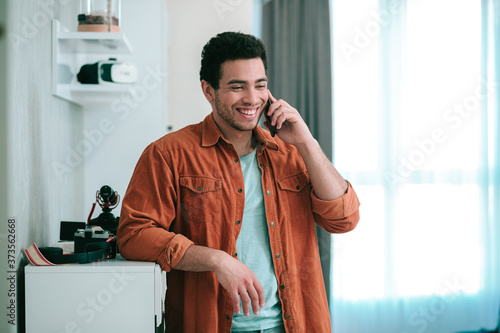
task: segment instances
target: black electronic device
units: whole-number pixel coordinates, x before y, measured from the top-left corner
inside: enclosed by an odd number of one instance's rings
[[[110,186],[104,184],[96,193],[96,201],[102,209],[102,213],[96,218],[90,219],[95,207],[95,202],[93,205],[89,218],[88,224],[90,225],[99,226],[108,231],[116,235],[117,230],[119,221],[119,217],[115,217],[111,212],[118,205],[120,197],[117,192],[113,190]]]
[[[75,232],[74,237],[74,253],[82,253],[87,252],[89,247],[93,247],[97,246],[108,250],[108,258],[116,258],[116,238],[113,234],[106,230],[103,230],[101,227],[88,225],[83,229],[79,229]],[[103,243],[100,245],[95,243]]]
[[[75,232],[79,229],[84,229],[87,223],[83,222],[61,221],[60,224],[60,235],[59,239],[62,241],[73,241]]]
[[[60,241],[74,241],[74,254],[80,254],[88,252],[88,247],[91,246],[95,248],[101,246],[106,250],[106,258],[115,258],[118,252],[116,240],[116,235],[118,227],[119,219],[112,214],[112,210],[117,207],[120,198],[119,194],[107,185],[103,185],[96,193],[96,200],[93,204],[89,215],[86,222],[77,222],[61,221],[60,234]],[[97,218],[91,219],[97,203],[102,209],[102,211]],[[71,260],[70,257],[65,257],[64,260]]]
[[[62,248],[58,247],[43,247],[37,248],[46,260],[53,264],[85,263],[88,263],[96,261],[107,258],[111,258],[112,248],[109,243],[93,243],[86,246],[85,251],[80,253],[64,254]],[[36,261],[31,263],[36,264]],[[29,259],[31,257],[27,254]]]
[[[277,130],[276,126],[271,125],[271,117],[267,114],[270,106],[272,104],[270,99],[268,99],[268,100],[262,112],[263,112],[264,115],[266,120],[272,137],[274,137],[277,133],[278,130]]]
[[[78,81],[83,84],[104,84],[108,83],[115,84],[131,84],[136,82],[138,76],[136,67],[131,62],[121,62],[114,58],[109,58],[108,60],[104,60],[91,64],[86,64],[82,66],[77,76]]]

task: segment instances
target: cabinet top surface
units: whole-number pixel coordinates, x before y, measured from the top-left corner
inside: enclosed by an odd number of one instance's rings
[[[25,268],[25,273],[46,273],[67,272],[65,273],[74,272],[121,272],[123,269],[131,272],[144,272],[146,273],[154,271],[156,264],[155,262],[138,261],[134,261],[123,259],[120,255],[115,259],[109,259],[96,262],[81,264],[69,264],[50,266],[36,266],[29,263]]]

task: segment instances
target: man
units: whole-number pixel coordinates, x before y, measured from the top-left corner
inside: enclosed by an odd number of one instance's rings
[[[252,36],[227,31],[211,39],[203,48],[200,75],[202,92],[212,107],[212,112],[200,123],[167,135],[148,146],[140,158],[123,201],[118,234],[120,253],[127,259],[155,261],[167,272],[166,319],[166,332],[331,332],[328,306],[320,263],[315,224],[330,232],[340,233],[352,230],[359,220],[358,201],[354,190],[337,172],[328,160],[297,111],[286,102],[273,97],[267,86],[265,49],[261,41]],[[272,125],[278,129],[275,137],[257,125],[268,99],[272,102],[267,111]]]

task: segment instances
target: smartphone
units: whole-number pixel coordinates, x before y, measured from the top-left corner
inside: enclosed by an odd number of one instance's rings
[[[277,130],[276,126],[271,125],[271,119],[269,115],[267,114],[269,107],[271,104],[271,102],[269,98],[263,110],[264,115],[270,129],[270,132],[273,138],[276,135],[277,131]]]

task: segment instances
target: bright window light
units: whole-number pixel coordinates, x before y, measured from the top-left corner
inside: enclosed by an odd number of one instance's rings
[[[437,295],[453,292],[447,286],[454,283],[463,286],[463,294],[476,293],[480,288],[480,192],[478,183],[480,143],[480,105],[489,96],[484,83],[480,81],[481,2],[466,0],[429,0],[407,1],[407,7],[393,11],[392,19],[404,18],[403,41],[389,46],[380,42],[391,23],[383,12],[378,12],[378,0],[333,0],[332,5],[334,120],[334,162],[340,173],[352,183],[361,202],[359,227],[349,234],[333,236],[333,298],[350,300]],[[393,65],[381,58],[382,44],[401,51],[403,60],[399,82],[401,108],[389,111],[382,108],[383,100],[395,97],[391,93],[380,89],[387,67]],[[387,182],[387,165],[399,165],[399,184]],[[395,148],[391,150],[384,140],[388,135]],[[387,114],[397,121],[387,126]]]
[[[376,170],[378,162],[379,136],[377,124],[378,118],[377,110],[378,100],[378,39],[368,37],[365,31],[370,30],[370,22],[376,21],[373,17],[377,12],[377,0],[362,0],[358,1],[334,1],[333,8],[334,59],[333,65],[335,156],[337,168],[352,171]]]
[[[403,156],[409,156],[413,150],[421,150],[425,155],[425,162],[414,166],[418,169],[429,170],[477,169],[479,158],[479,112],[481,103],[488,93],[480,79],[480,33],[480,3],[468,0],[419,0],[409,2],[407,17],[407,40],[404,91],[402,119],[403,145]],[[432,132],[441,134],[433,138]]]

